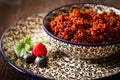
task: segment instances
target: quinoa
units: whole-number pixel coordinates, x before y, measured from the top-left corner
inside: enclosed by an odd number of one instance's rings
[[[73,11],[67,14],[62,13],[54,18],[55,19],[51,20],[49,24],[47,24],[47,28],[48,27],[50,32],[54,35],[60,38],[71,41],[71,42],[84,43],[104,43],[102,44],[109,42],[120,40],[119,33],[120,35],[120,15],[116,15],[114,11],[112,11],[109,13],[108,13],[104,11],[101,13],[95,12],[92,8],[85,10],[80,9],[76,8],[74,9],[73,10]]]
[[[33,63],[31,64],[27,64],[21,59],[17,58],[14,52],[13,51],[13,47],[16,42],[25,37],[25,35],[31,35],[32,39],[32,43],[35,44],[36,41],[41,40],[47,40],[49,41],[47,36],[44,32],[41,27],[42,26],[41,22],[43,18],[44,14],[40,14],[36,16],[28,17],[27,19],[20,21],[15,25],[12,27],[6,32],[2,41],[3,44],[2,48],[5,54],[12,63],[25,70],[31,73],[44,77],[57,80],[89,80],[94,79],[111,75],[120,71],[120,66],[119,68],[120,63],[119,56],[115,56],[115,57],[112,56],[108,59],[92,60],[90,61],[77,59],[72,56],[69,56],[63,52],[56,50],[58,49],[50,46],[55,44],[45,44],[48,50],[48,55],[47,53],[48,61],[48,66],[44,68],[38,67]]]
[[[17,58],[17,57],[14,52],[13,49],[14,44],[22,39],[27,35],[30,35],[32,39],[31,39],[33,44],[37,43],[35,42],[41,40],[50,41],[47,34],[45,33],[44,32],[42,28],[42,21],[45,14],[46,13],[40,13],[40,14],[30,17],[27,18],[23,20],[19,21],[12,27],[7,30],[3,36],[2,43],[2,49],[6,56],[12,63],[26,71],[32,73],[41,77],[44,77],[57,80],[89,80],[104,77],[109,76],[116,73],[120,72],[120,56],[119,54],[115,55],[112,55],[108,57],[104,58],[88,60],[84,60],[79,58],[80,57],[76,58],[73,56],[68,56],[68,54],[59,50],[59,48],[67,48],[65,47],[56,47],[60,45],[50,42],[50,44],[45,44],[45,47],[46,45],[48,51],[47,55],[48,61],[48,65],[45,67],[39,67],[33,63],[29,64],[25,63],[22,58]],[[99,8],[102,9],[103,6],[100,6],[90,5],[97,9],[99,11],[98,7]],[[104,8],[108,13],[111,8],[107,9],[109,7],[104,7]],[[85,4],[87,5],[82,5],[85,6],[87,7],[85,8],[89,8],[86,6],[90,6],[89,4]],[[119,11],[118,12],[119,14]]]

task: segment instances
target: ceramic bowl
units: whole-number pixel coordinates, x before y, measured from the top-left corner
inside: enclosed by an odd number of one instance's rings
[[[19,41],[25,37],[25,35],[31,35],[32,41],[35,42],[41,39],[46,41],[47,40],[51,40],[49,45],[46,45],[49,50],[60,50],[66,53],[67,55],[72,56],[77,58],[81,58],[88,59],[102,57],[108,56],[116,53],[120,50],[120,46],[119,41],[111,42],[107,44],[81,44],[75,43],[61,39],[51,34],[47,29],[46,22],[50,22],[49,21],[52,15],[54,19],[54,17],[59,11],[59,10],[63,12],[67,10],[65,9],[71,9],[75,7],[79,7],[86,8],[90,6],[95,8],[95,10],[101,9],[106,10],[108,11],[113,10],[117,13],[120,14],[120,13],[119,9],[103,5],[91,4],[84,4],[80,3],[78,4],[74,4],[60,7],[53,10],[48,13],[44,18],[43,22],[43,26],[42,25],[42,21],[44,14],[40,15],[42,14],[36,15],[38,16],[29,17],[18,22],[14,25],[8,28],[3,34],[0,41],[0,48],[1,54],[7,63],[8,64],[14,69],[17,71],[18,71],[24,75],[26,75],[33,78],[37,80],[51,80],[51,74],[55,77],[59,78],[56,80],[62,80],[65,75],[68,78],[63,80],[66,80],[69,80],[78,78],[78,80],[82,79],[85,80],[89,78],[92,79],[102,80],[111,79],[112,77],[116,79],[116,75],[119,78],[120,73],[118,73],[120,70],[119,66],[119,62],[120,60],[115,58],[112,59],[112,61],[106,62],[102,63],[103,65],[107,65],[107,66],[100,67],[103,66],[100,64],[89,64],[85,61],[87,60],[79,60],[66,56],[68,57],[64,56],[63,58],[57,59],[56,58],[50,62],[50,67],[48,69],[36,67],[37,66],[33,63],[28,65],[21,59],[17,58],[13,51],[13,47],[15,43]],[[112,70],[108,65],[110,64],[112,65]],[[57,76],[54,76],[53,73],[58,74]],[[42,26],[44,30],[44,33],[42,30],[41,26]],[[59,66],[53,66],[57,64],[59,63]],[[71,78],[72,74],[74,76]],[[108,62],[112,62],[112,64],[110,63]],[[50,75],[49,77],[46,75]],[[119,58],[119,57],[120,56],[116,57]],[[115,59],[117,60],[115,61],[114,59]],[[66,65],[63,64],[67,63],[66,64]],[[68,73],[68,75],[65,74]],[[92,75],[90,74],[93,73]]]
[[[104,5],[92,4],[81,4],[77,3],[79,4],[73,4],[60,7],[57,8],[51,11],[44,17],[43,24],[43,28],[45,32],[48,36],[51,42],[54,44],[56,44],[52,46],[57,48],[57,51],[59,48],[59,50],[64,52],[70,56],[72,56],[76,58],[87,59],[92,59],[107,57],[111,55],[113,55],[119,52],[120,50],[120,40],[112,42],[109,42],[105,44],[100,43],[96,44],[86,44],[71,42],[70,41],[59,38],[56,36],[54,36],[50,31],[49,33],[48,26],[45,24],[47,24],[56,17],[56,16],[61,14],[62,13],[67,14],[73,10],[75,8],[85,9],[89,9],[90,7],[94,9],[93,10],[99,13],[103,12],[104,11],[109,13],[109,12],[113,11],[117,14],[120,15],[120,10],[116,8]]]

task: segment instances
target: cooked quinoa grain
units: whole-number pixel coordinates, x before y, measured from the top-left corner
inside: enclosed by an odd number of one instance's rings
[[[65,53],[60,51],[57,51],[57,48],[51,47],[51,45],[56,45],[54,44],[45,44],[48,50],[47,56],[48,58],[48,66],[45,68],[37,67],[34,63],[30,64],[26,64],[22,59],[17,58],[14,52],[13,53],[13,48],[14,44],[25,37],[25,35],[31,35],[32,39],[32,43],[35,44],[36,41],[41,40],[45,40],[49,41],[47,36],[44,32],[41,27],[42,25],[42,21],[44,14],[40,14],[36,16],[28,17],[27,19],[20,21],[15,25],[12,27],[6,32],[2,41],[3,46],[2,47],[3,50],[5,54],[14,64],[23,69],[34,74],[45,77],[57,80],[89,80],[102,77],[108,76],[112,74],[116,73],[120,71],[120,66],[119,68],[120,62],[120,60],[118,54],[117,56],[113,56],[103,59],[93,60],[87,61],[89,60],[80,60],[78,57],[77,59],[71,56],[69,56]],[[9,47],[11,48],[8,48]]]

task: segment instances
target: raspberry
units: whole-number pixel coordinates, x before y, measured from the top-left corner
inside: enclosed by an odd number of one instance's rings
[[[40,56],[46,56],[47,52],[47,50],[46,46],[41,43],[38,44],[34,46],[33,45],[32,52],[35,57]]]

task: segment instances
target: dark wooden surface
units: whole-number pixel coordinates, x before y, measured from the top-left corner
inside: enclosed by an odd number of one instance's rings
[[[96,3],[107,4],[120,8],[120,0],[0,0],[0,38],[7,27],[8,28],[11,25],[23,18],[25,18],[29,16],[31,16],[38,13],[45,12],[49,12],[47,11],[51,10],[56,7],[67,4],[76,3]],[[24,75],[21,73],[17,71],[7,64],[0,54],[0,80],[36,80],[28,76]]]

